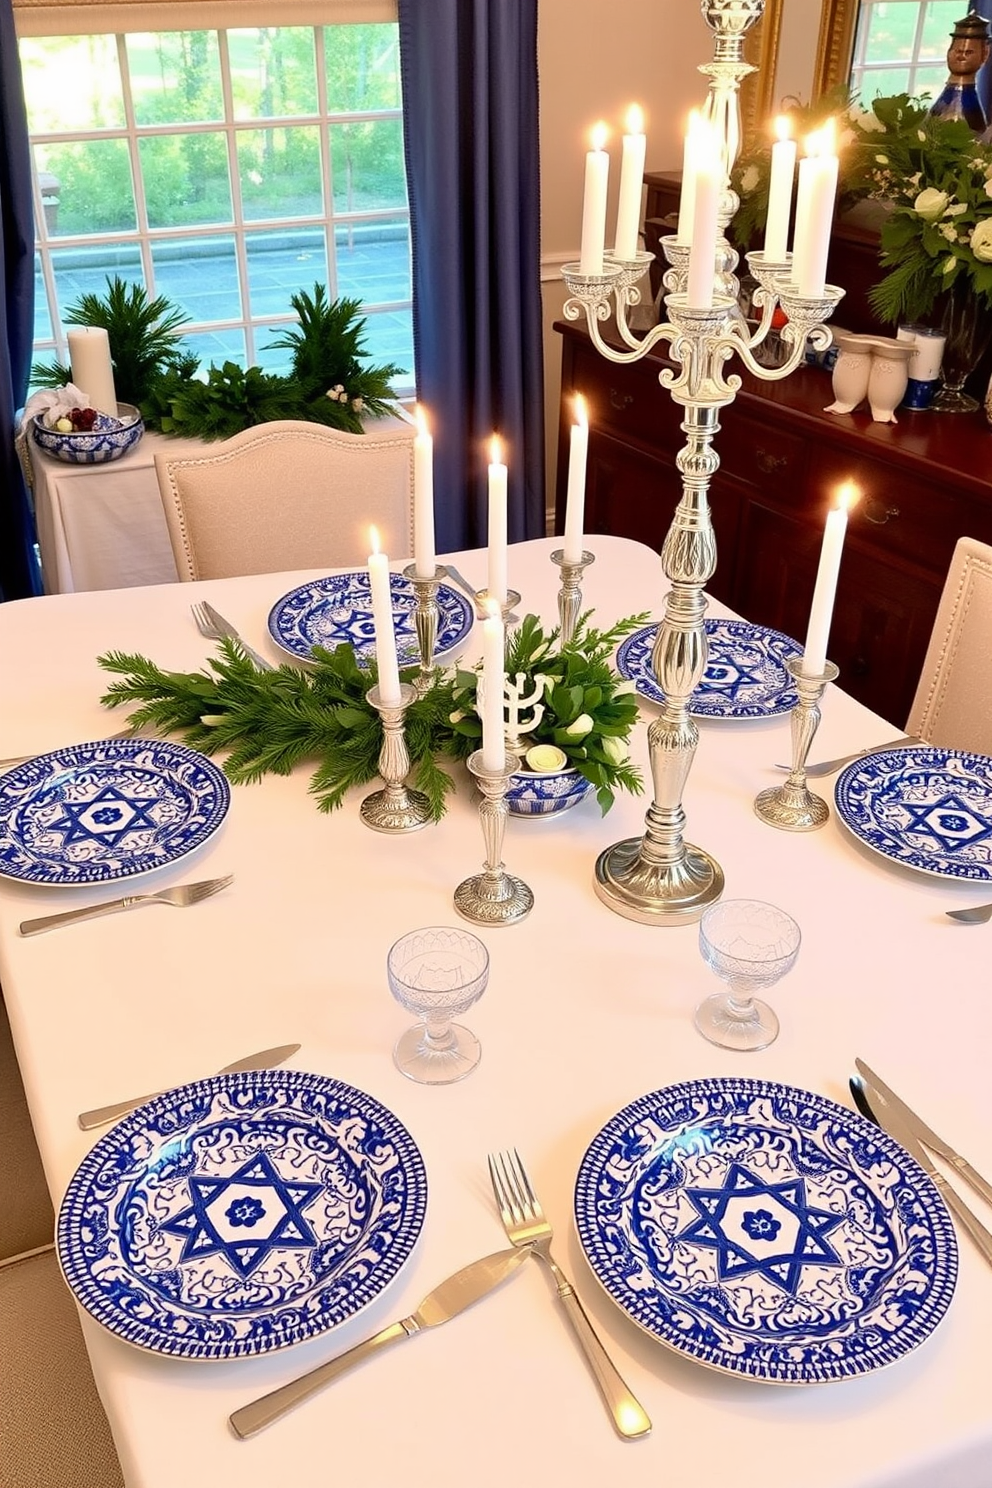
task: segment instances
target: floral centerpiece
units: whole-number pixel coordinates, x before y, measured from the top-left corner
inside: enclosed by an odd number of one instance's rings
[[[871,306],[880,318],[891,323],[927,320],[951,290],[992,311],[992,146],[978,143],[965,121],[930,117],[928,102],[903,94],[875,99],[867,110],[836,91],[820,100],[813,109],[793,109],[794,133],[800,136],[817,127],[831,114],[837,119],[840,163],[838,205],[840,211],[865,198],[889,203],[890,211],[880,229],[880,264],[886,271],[869,295]],[[764,148],[742,154],[735,172],[735,187],[743,200],[734,228],[740,241],[748,241],[767,210],[768,151]]]

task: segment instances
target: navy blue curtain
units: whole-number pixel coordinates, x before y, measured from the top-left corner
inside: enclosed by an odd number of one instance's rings
[[[486,538],[487,474],[490,435],[501,435],[508,469],[508,525],[511,542],[544,534],[543,364],[540,283],[537,41],[537,0],[398,0],[406,158],[411,217],[414,333],[418,397],[430,414],[434,439],[437,542],[441,551],[484,545]]]
[[[32,350],[34,298],[33,253],[34,237],[27,124],[11,0],[0,0],[0,218],[2,222],[0,241],[3,293],[0,303],[0,539],[0,601],[24,597],[42,592],[34,546],[35,540],[34,522],[26,486],[14,444],[15,416],[27,397]]]
[[[976,84],[980,101],[987,120],[992,122],[992,57],[991,55],[978,74]],[[975,11],[981,15],[988,21],[992,21],[992,0],[971,0],[968,10]]]

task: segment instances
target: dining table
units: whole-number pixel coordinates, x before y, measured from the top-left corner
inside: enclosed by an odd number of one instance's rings
[[[129,1345],[81,1310],[84,1338],[128,1488],[265,1488],[291,1481],[338,1482],[350,1488],[505,1488],[505,1484],[623,1484],[635,1488],[983,1488],[992,1484],[992,1393],[988,1390],[992,1270],[962,1231],[955,1291],[940,1325],[891,1365],[825,1384],[780,1385],[706,1367],[659,1341],[616,1305],[588,1260],[574,1218],[576,1176],[599,1130],[632,1101],[681,1082],[741,1076],[784,1083],[853,1109],[847,1081],[861,1057],[981,1171],[992,1175],[989,1063],[992,1052],[989,929],[952,922],[945,911],[990,897],[988,887],[910,870],[872,851],[837,818],[830,778],[814,783],[831,807],[821,830],[789,833],[762,823],[752,803],[790,758],[790,715],[732,721],[704,718],[684,795],[686,835],[720,862],[727,897],[772,901],[798,921],[803,939],[794,969],[767,994],[782,1022],[778,1039],[758,1053],[719,1049],[695,1031],[693,1009],[720,986],[700,954],[698,924],[643,924],[617,914],[594,893],[595,860],[609,844],[642,834],[651,794],[647,730],[659,707],[644,697],[630,747],[647,785],[643,796],[620,791],[605,817],[593,794],[561,815],[507,821],[501,852],[507,869],[532,888],[534,908],[521,922],[477,931],[491,957],[487,991],[463,1018],[482,1043],[481,1063],[462,1082],[433,1086],[411,1082],[393,1064],[392,1045],[412,1021],[386,985],[391,944],[416,927],[459,925],[453,892],[485,859],[476,788],[463,764],[449,764],[456,788],[439,823],[401,834],[370,831],[358,810],[370,787],[351,790],[338,811],[317,810],[307,765],[234,788],[227,817],[193,856],[147,874],[136,891],[233,873],[232,886],[188,910],[158,905],[26,938],[22,920],[115,897],[113,884],[58,888],[0,877],[0,978],[44,1168],[56,1207],[101,1132],[80,1131],[76,1115],[89,1107],[198,1080],[251,1050],[300,1042],[286,1068],[332,1077],[373,1097],[403,1122],[424,1159],[427,1193],[424,1226],[408,1260],[368,1304],[318,1337],[255,1357],[196,1362]],[[0,756],[26,755],[111,735],[127,717],[100,704],[111,678],[97,660],[110,650],[146,656],[172,672],[201,669],[215,648],[193,625],[190,602],[208,600],[271,662],[287,661],[266,630],[273,605],[318,570],[48,596],[0,605]],[[257,1436],[240,1441],[227,1423],[231,1412],[405,1316],[449,1273],[507,1244],[487,1173],[487,1153],[518,1149],[555,1231],[555,1251],[620,1372],[652,1420],[651,1434],[631,1442],[616,1435],[544,1268],[529,1260],[477,1307],[364,1363]],[[667,586],[658,553],[626,539],[587,533],[581,604],[600,628],[642,611],[660,620]],[[825,690],[811,760],[881,744],[899,730],[845,694],[842,676]],[[507,576],[524,613],[557,624],[559,538],[510,545]],[[486,553],[481,549],[449,555],[471,585],[486,585]],[[473,667],[483,652],[477,625],[458,645],[459,662]]]

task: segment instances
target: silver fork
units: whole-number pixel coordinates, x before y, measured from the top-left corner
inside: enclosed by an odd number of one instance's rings
[[[555,1281],[559,1300],[590,1365],[598,1386],[619,1434],[630,1440],[645,1436],[651,1431],[651,1421],[629,1389],[609,1357],[577,1295],[551,1254],[552,1227],[536,1197],[518,1152],[513,1150],[488,1155],[490,1177],[506,1234],[515,1246],[531,1246],[548,1266]]]
[[[988,904],[956,910],[946,911],[947,916],[962,923],[973,924],[986,923],[992,920],[992,904]]]
[[[868,755],[890,749],[923,742],[918,736],[905,735],[885,743],[869,746],[844,756],[806,766],[805,773],[808,778],[819,778],[836,772],[851,762]],[[793,766],[779,763],[774,768],[790,772]]]
[[[275,670],[274,666],[246,643],[238,632],[212,605],[205,601],[191,604],[194,620],[200,633],[207,638],[216,639],[228,638],[234,640],[258,669],[264,671]]]
[[[82,908],[28,920],[20,923],[21,936],[29,936],[76,922],[148,905],[162,903],[177,907],[187,907],[200,902],[226,888],[233,882],[233,874],[223,877],[177,886],[139,895],[134,895]]]

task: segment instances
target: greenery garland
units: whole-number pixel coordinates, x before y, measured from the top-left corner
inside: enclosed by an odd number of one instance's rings
[[[323,812],[339,808],[347,792],[376,778],[383,737],[381,716],[366,699],[376,676],[375,666],[359,667],[351,645],[342,643],[333,652],[315,645],[308,668],[287,664],[268,672],[257,669],[237,642],[225,638],[203,672],[168,672],[140,654],[113,651],[98,657],[100,666],[118,677],[100,700],[107,707],[131,706],[130,728],[180,734],[191,747],[211,755],[226,753],[223,769],[233,783],[255,783],[267,773],[286,775],[304,761],[318,761],[309,786]],[[542,676],[547,709],[532,738],[554,743],[594,786],[604,814],[618,788],[636,793],[642,789],[641,775],[628,758],[626,741],[639,713],[632,686],[613,671],[608,660],[618,640],[646,621],[641,613],[602,631],[589,627],[587,614],[580,617],[571,645],[554,650],[560,631],[545,633],[536,617],[528,615],[507,640],[507,669],[511,677],[523,672],[528,690]],[[412,703],[405,714],[405,735],[415,787],[428,797],[431,820],[440,821],[454,782],[438,760],[466,758],[480,743],[481,724],[474,710],[478,675],[464,670],[442,672],[435,686]],[[412,682],[418,671],[401,670],[401,680]]]

